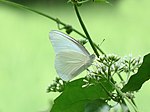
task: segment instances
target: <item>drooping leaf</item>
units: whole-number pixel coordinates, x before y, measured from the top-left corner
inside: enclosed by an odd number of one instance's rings
[[[83,79],[79,79],[74,81],[73,81],[67,84],[63,93],[54,100],[54,104],[50,112],[84,112],[85,106],[90,101],[92,101],[96,99],[109,99],[110,97],[102,87],[100,84],[96,84],[88,87],[81,87],[83,86],[85,82],[84,83]],[[105,80],[101,80],[101,82],[109,92],[111,92],[115,89]]]
[[[139,69],[138,68],[138,72],[130,77],[129,81],[128,82],[122,89],[123,92],[134,91],[135,91],[139,90],[142,86],[144,82],[150,79],[150,52],[149,54],[144,56],[143,62]]]
[[[110,108],[110,107],[105,101],[100,99],[95,99],[97,100],[91,101],[90,102],[86,104],[85,109],[85,111],[83,112],[109,112]]]

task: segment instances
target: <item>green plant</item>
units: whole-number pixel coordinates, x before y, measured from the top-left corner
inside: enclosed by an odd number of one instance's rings
[[[141,57],[135,58],[131,56],[124,57],[122,58],[118,56],[112,54],[110,55],[104,53],[97,44],[93,42],[87,30],[79,12],[78,7],[84,5],[82,4],[88,1],[79,0],[81,1],[76,0],[72,0],[70,1],[73,5],[78,19],[83,30],[85,34],[85,35],[81,33],[70,25],[68,25],[56,18],[54,18],[38,11],[37,11],[25,6],[8,1],[0,0],[0,2],[8,4],[26,9],[41,15],[50,19],[54,21],[58,24],[58,26],[62,25],[63,27],[62,28],[58,27],[60,30],[64,29],[69,34],[74,31],[75,32],[87,40],[88,40],[91,46],[97,57],[96,62],[94,62],[93,66],[94,67],[87,70],[88,72],[87,76],[83,78],[68,82],[66,82],[60,79],[61,78],[56,78],[55,82],[49,86],[48,91],[49,92],[61,92],[61,95],[55,99],[54,104],[51,110],[51,112],[102,112],[100,111],[106,112],[111,110],[118,111],[119,109],[115,110],[118,105],[120,105],[120,108],[123,112],[130,112],[128,105],[132,106],[135,112],[139,112],[134,101],[134,93],[140,89],[142,85],[145,81],[149,80],[150,76],[149,77],[150,69],[149,71],[150,61],[150,54],[146,55],[143,59],[143,64]],[[115,80],[116,75],[117,76],[121,79],[119,80]],[[101,0],[104,1],[106,0]]]

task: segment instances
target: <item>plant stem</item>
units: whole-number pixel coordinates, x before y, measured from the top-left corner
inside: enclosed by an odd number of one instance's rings
[[[79,13],[78,9],[76,5],[74,5],[75,10],[80,23],[82,27],[84,32],[86,35],[86,36],[81,33],[75,29],[73,27],[72,30],[73,31],[75,32],[84,38],[88,39],[93,50],[97,56],[98,58],[99,56],[99,52],[98,54],[97,48],[102,54],[106,54],[94,43],[93,42],[83,22]],[[45,17],[50,19],[54,21],[59,24],[64,25],[62,26],[66,26],[68,25],[56,18],[52,18],[54,17],[48,16],[48,15],[41,12],[35,10],[23,5],[9,1],[4,0],[0,0],[0,2],[5,3],[9,5],[16,6],[14,7],[19,7],[30,11],[38,14]],[[125,93],[121,93],[123,92],[113,84],[112,84],[115,88],[118,93],[129,102],[135,111],[135,112],[139,112],[138,111],[135,105],[134,106],[134,101],[131,102],[124,94]]]
[[[17,7],[22,8],[35,13],[47,18],[52,20],[59,24],[63,25],[64,27],[68,25],[69,24],[66,24],[58,19],[43,13],[39,11],[35,10],[23,5],[13,2],[5,0],[0,0],[0,2],[5,3],[5,4]],[[73,31],[78,34],[82,37],[87,39],[87,37],[80,32],[74,28],[72,26],[72,31]],[[99,47],[99,46],[94,43],[93,43],[96,48],[103,54],[105,54]]]
[[[109,96],[110,96],[111,99],[115,101],[116,101],[112,96],[112,94],[107,90],[103,84],[99,81],[99,83],[104,90],[107,94]]]
[[[137,106],[133,98],[132,97],[131,102],[136,106],[137,108]]]
[[[117,74],[121,81],[124,81],[123,77],[119,74],[121,73],[117,73]]]
[[[77,7],[74,3],[74,8],[78,19],[83,30],[85,34],[86,35],[89,42],[93,50],[98,58],[99,58],[99,54],[97,50],[94,45],[92,40],[84,24],[84,22],[83,22]]]
[[[127,110],[125,109],[124,111],[124,106],[127,106],[126,102],[125,103],[124,99],[122,99],[122,103],[120,103],[121,109],[122,107],[123,112],[130,112],[129,108],[127,107],[129,109]]]
[[[19,7],[30,11],[38,14],[50,19],[56,22],[58,22],[58,19],[52,18],[54,17],[48,16],[48,15],[41,12],[35,10],[23,5],[13,2],[5,0],[0,0],[0,2],[2,2],[12,6]],[[59,23],[65,26],[65,23],[64,23],[60,21],[59,22]]]
[[[114,87],[119,94],[128,101],[128,102],[133,108],[135,112],[139,112],[136,106],[128,99],[124,93],[122,93],[122,91],[117,87],[113,84],[111,85],[114,86]]]
[[[139,112],[135,104],[131,101],[129,99],[125,94],[125,93],[122,92],[113,82],[114,82],[113,79],[113,77],[111,81],[113,81],[109,83],[114,87],[117,92],[122,98],[123,104],[126,105],[125,100],[124,102],[124,97],[128,103],[132,106],[135,112]]]
[[[111,82],[109,78],[108,79],[108,80],[115,89],[117,92],[122,98],[120,99],[122,100],[121,107],[122,105],[122,104],[126,106],[127,106],[126,101],[125,103],[124,98],[128,101],[128,103],[132,106],[135,111],[136,112],[138,112],[137,108],[133,102],[128,99],[128,96],[127,98],[123,92],[122,94],[122,91],[117,87],[116,87],[114,82],[115,82],[112,77],[111,78]],[[111,76],[111,75],[111,72],[109,71],[110,69],[109,70],[110,66],[108,69],[108,76]],[[130,112],[130,111],[131,110],[127,111]],[[111,64],[110,63],[110,65],[111,65]]]

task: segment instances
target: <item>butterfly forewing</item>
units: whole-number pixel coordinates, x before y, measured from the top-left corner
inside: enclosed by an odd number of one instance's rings
[[[67,35],[66,34],[53,30],[55,31],[51,31],[50,34],[50,39],[54,48],[56,54],[64,50],[72,50],[77,51],[86,55],[90,55],[86,49],[75,40]]]

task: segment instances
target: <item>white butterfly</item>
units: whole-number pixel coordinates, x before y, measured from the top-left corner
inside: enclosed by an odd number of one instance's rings
[[[67,35],[61,32],[53,30],[53,31],[50,32],[50,39],[52,43],[55,53],[56,53],[55,66],[56,71],[62,80],[67,81],[71,80],[73,78],[89,67],[92,64],[95,57],[95,55],[94,54],[90,55],[88,51],[74,39]]]

